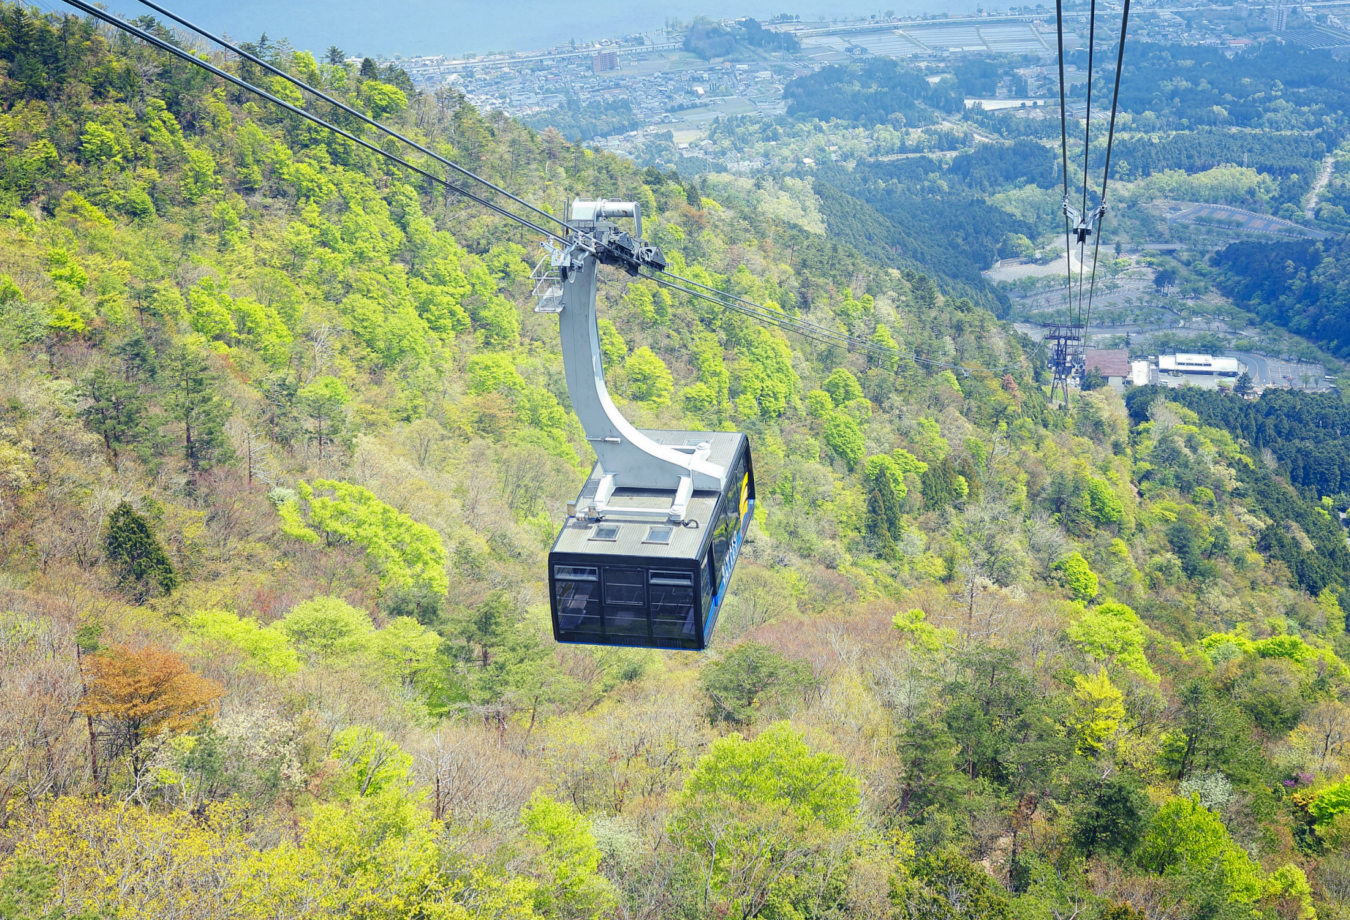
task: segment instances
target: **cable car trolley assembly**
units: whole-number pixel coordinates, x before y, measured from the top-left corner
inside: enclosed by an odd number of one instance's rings
[[[622,417],[607,391],[595,305],[599,264],[613,264],[636,276],[641,269],[663,270],[665,257],[641,238],[641,215],[638,203],[578,200],[572,203],[567,241],[549,245],[548,264],[535,270],[540,311],[559,314],[564,370],[572,405],[598,458],[593,471],[573,503],[549,557],[549,585],[554,635],[558,642],[686,649],[706,649],[754,511],[753,469],[747,436],[738,433],[638,430]],[[616,218],[633,218],[635,231],[629,234],[612,221]]]

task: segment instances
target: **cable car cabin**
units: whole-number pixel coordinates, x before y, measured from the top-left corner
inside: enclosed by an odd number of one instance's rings
[[[549,578],[554,636],[557,642],[698,650],[706,649],[754,512],[755,488],[748,440],[744,434],[682,431],[642,431],[658,443],[679,448],[710,444],[709,460],[730,470],[723,491],[693,491],[683,523],[672,523],[649,516],[625,514],[625,509],[669,509],[671,491],[617,488],[599,521],[569,515],[549,555]],[[582,509],[600,486],[599,463],[578,497],[577,506]]]

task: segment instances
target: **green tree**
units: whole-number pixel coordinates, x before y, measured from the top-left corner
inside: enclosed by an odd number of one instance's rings
[[[975,645],[957,657],[957,675],[941,689],[946,705],[942,713],[947,733],[955,743],[957,760],[968,782],[984,781],[1001,787],[1018,800],[1044,795],[1056,769],[1069,761],[1073,753],[1072,741],[1066,738],[1055,701],[1046,698],[1018,665],[1011,650]]]
[[[373,493],[363,487],[341,481],[315,480],[312,485],[304,482],[298,484],[299,500],[278,504],[286,533],[299,539],[314,541],[321,537],[329,546],[350,543],[364,550],[370,565],[380,573],[382,589],[422,585],[442,596],[448,590],[447,553],[438,532],[378,499]],[[304,516],[300,501],[308,508],[308,522]]]
[[[1254,750],[1251,742],[1252,724],[1228,693],[1217,691],[1208,680],[1201,678],[1184,685],[1178,694],[1181,710],[1173,728],[1163,734],[1160,762],[1177,779],[1196,773],[1219,772],[1239,783],[1257,781],[1264,763],[1258,750]]]
[[[917,860],[907,878],[892,886],[891,899],[896,909],[896,916],[905,920],[963,920],[967,918],[986,920],[1011,920],[1014,915],[1008,897],[987,872],[953,849],[946,848],[937,852],[924,855]]]
[[[845,464],[850,470],[862,460],[866,446],[866,435],[860,423],[842,411],[835,410],[826,421],[822,434],[826,444]]]
[[[1141,840],[1148,821],[1149,803],[1133,778],[1127,774],[1118,774],[1102,779],[1093,775],[1091,783],[1084,792],[1084,799],[1074,808],[1072,834],[1074,843],[1086,858],[1104,853],[1127,857],[1132,855]]]
[[[291,673],[299,669],[300,661],[287,633],[281,629],[261,627],[255,620],[223,610],[206,610],[194,614],[187,620],[192,633],[201,639],[225,644],[241,651],[261,670],[277,675]]]
[[[816,683],[807,662],[788,660],[773,648],[755,642],[746,642],[734,647],[720,659],[705,666],[699,674],[699,687],[709,698],[709,718],[715,724],[723,722],[741,726],[750,724],[758,714],[810,689]]]
[[[123,500],[110,516],[105,530],[104,551],[120,587],[130,592],[139,601],[155,594],[169,594],[179,585],[179,579],[168,556],[150,529],[149,522]]]
[[[344,429],[344,408],[350,402],[351,396],[343,382],[333,376],[321,375],[299,391],[298,396],[301,407],[313,424],[313,438],[317,446],[319,459],[323,458],[324,443],[332,444],[341,437]]]
[[[753,405],[742,409],[744,413],[770,419],[779,417],[797,401],[800,384],[792,365],[791,349],[781,335],[757,326],[748,326],[745,331],[745,340],[737,348],[742,360],[738,364],[738,380],[742,393],[753,401]]]
[[[520,321],[515,305],[501,296],[493,295],[484,298],[470,313],[481,341],[485,347],[496,349],[506,349],[518,346],[520,339]]]
[[[1086,496],[1089,516],[1099,524],[1118,524],[1123,520],[1124,514],[1123,504],[1106,481],[1095,477],[1086,477]]]
[[[408,107],[408,100],[402,89],[373,79],[367,79],[361,86],[361,97],[373,117],[380,118],[403,111]]]
[[[888,327],[879,323],[869,340],[874,345],[891,352],[899,352],[899,346]],[[870,354],[870,359],[873,363],[893,373],[899,369],[901,361],[900,355],[882,355]]]
[[[498,721],[500,728],[514,712],[530,711],[532,724],[540,706],[564,699],[572,692],[572,685],[558,669],[548,649],[542,645],[536,632],[524,621],[523,612],[508,591],[497,590],[451,625],[452,652],[465,669],[470,699]]]
[[[841,406],[850,401],[863,398],[863,391],[855,376],[845,368],[840,367],[831,372],[823,383],[821,388],[830,395],[836,406]]]
[[[188,470],[195,474],[233,459],[233,453],[224,428],[231,409],[220,393],[223,388],[222,381],[199,351],[188,345],[182,345],[169,352],[165,368],[166,400],[172,420],[182,426],[184,460]]]
[[[1076,600],[1089,601],[1098,594],[1098,578],[1082,555],[1075,551],[1056,562],[1053,568],[1059,575],[1060,580],[1071,592]]]
[[[4,876],[0,880],[0,920],[100,920],[100,915],[94,909],[71,914],[63,907],[52,905],[52,896],[59,884],[57,867],[32,856],[24,855],[16,858],[7,865]]]
[[[930,463],[920,478],[925,507],[934,510],[939,510],[962,501],[968,493],[968,487],[949,457],[944,456],[935,463]]]
[[[842,756],[814,752],[788,722],[779,722],[749,741],[736,734],[717,740],[689,774],[670,824],[672,838],[691,856],[704,883],[704,915],[756,917],[775,896],[791,903],[794,895],[792,880],[796,876],[810,877],[819,860],[846,844],[858,818],[862,784],[850,774]],[[794,911],[813,915],[822,908],[807,902],[792,905]]]
[[[536,907],[543,916],[565,918],[569,920],[591,920],[608,914],[617,902],[612,885],[599,870],[601,853],[589,823],[572,805],[557,801],[537,790],[520,814],[527,838],[540,849],[540,886],[536,894]]]
[[[429,675],[438,662],[442,641],[439,635],[412,618],[399,616],[392,618],[387,625],[369,636],[368,646],[375,660],[380,663],[383,672],[405,687],[412,688]]]
[[[331,781],[331,790],[339,801],[387,796],[395,800],[406,797],[411,785],[410,771],[414,759],[401,749],[398,744],[370,726],[354,725],[342,730],[335,735],[329,756],[338,763],[338,769]]]
[[[122,449],[140,442],[146,437],[147,401],[138,382],[127,378],[100,363],[84,376],[78,393],[84,402],[79,411],[87,426],[102,438],[106,449],[114,459],[118,458]]]
[[[1114,667],[1118,666],[1148,680],[1157,682],[1158,678],[1144,653],[1147,640],[1147,629],[1132,608],[1118,603],[1106,603],[1082,612],[1067,628],[1068,637],[1078,649],[1095,661]]]
[[[319,596],[296,605],[275,625],[312,663],[343,663],[367,647],[373,630],[373,624],[368,613],[335,597]]]
[[[598,319],[598,327],[601,343],[601,350],[606,366],[612,368],[620,366],[629,353],[628,346],[612,321],[606,318]]]
[[[903,533],[901,503],[907,493],[900,465],[891,456],[877,455],[868,458],[864,467],[864,481],[867,494],[867,533],[875,552],[883,558],[894,559],[896,554],[895,542]]]
[[[664,405],[668,403],[673,389],[673,378],[663,361],[649,347],[643,346],[633,352],[624,363],[624,367],[630,395],[638,401],[651,403],[655,405]]]
[[[1139,864],[1147,870],[1159,874],[1177,875],[1190,880],[1221,880],[1228,901],[1249,904],[1259,899],[1264,891],[1261,869],[1242,848],[1233,841],[1221,820],[1191,798],[1176,798],[1164,803],[1151,821],[1139,853]]]
[[[806,394],[806,402],[807,412],[811,417],[826,420],[831,416],[835,408],[833,400],[829,394],[823,390],[812,390]]]

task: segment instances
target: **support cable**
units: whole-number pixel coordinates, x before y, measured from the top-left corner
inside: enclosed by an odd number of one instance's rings
[[[62,0],[68,4],[151,45],[168,52],[280,107],[440,185],[536,232],[561,242],[568,242],[565,238],[501,207],[376,145],[337,126],[201,59],[192,53],[91,5],[80,0]]]
[[[143,5],[152,9],[202,37],[228,50],[239,57],[245,59],[302,90],[310,93],[357,119],[431,158],[465,177],[485,186],[535,213],[539,217],[568,228],[565,221],[530,203],[488,180],[431,150],[358,110],[221,37],[216,35],[150,0],[137,0]]]
[[[1084,124],[1085,132],[1081,205],[1081,219],[1089,229],[1094,223],[1089,216],[1087,207],[1089,180],[1088,168],[1090,153],[1090,143],[1095,44],[1095,16],[1096,0],[1091,0],[1089,17],[1089,50],[1086,93],[1086,104]],[[1076,320],[1072,309],[1070,315],[1071,323],[1082,325],[1084,297],[1083,288],[1085,268],[1084,260],[1087,238],[1081,234],[1078,241],[1080,258]]]
[[[1116,119],[1126,37],[1130,7],[1130,0],[1124,0],[1121,29],[1110,117],[1101,195],[1101,216],[1098,222],[1091,282],[1090,282],[1085,324],[1085,336],[1089,325],[1095,287],[1095,277],[1101,237],[1101,225],[1104,221],[1105,215],[1107,188]]]
[[[1064,31],[1062,5],[1063,0],[1056,0],[1058,52],[1059,80],[1061,123],[1061,139],[1063,201],[1066,205],[1068,200],[1066,88],[1064,66]],[[1066,301],[1072,311],[1072,242],[1068,209],[1064,208],[1064,218],[1066,249]]]
[[[1091,144],[1092,90],[1095,62],[1096,0],[1092,0],[1090,8],[1088,68],[1084,127],[1083,176],[1079,221],[1076,232],[1080,258],[1077,298],[1072,291],[1072,267],[1068,266],[1070,281],[1068,335],[1064,340],[1063,359],[1070,363],[1081,352],[1085,369],[1092,306],[1095,298],[1095,282],[1100,251],[1101,231],[1107,208],[1107,191],[1112,154],[1130,6],[1130,0],[1125,0],[1123,8],[1101,190],[1097,207],[1088,213],[1089,171]],[[1067,228],[1071,209],[1067,203],[1067,144],[1066,85],[1063,57],[1063,19],[1062,0],[1056,0],[1060,57],[1061,149],[1065,173],[1065,211]],[[1087,238],[1095,234],[1092,267],[1089,275],[1085,263]],[[1071,368],[1060,368],[1056,364],[1056,381],[1065,373],[1065,398],[1067,403],[1067,373]],[[1087,278],[1086,295],[1084,291],[1085,274]],[[1066,248],[1072,244],[1066,239]]]

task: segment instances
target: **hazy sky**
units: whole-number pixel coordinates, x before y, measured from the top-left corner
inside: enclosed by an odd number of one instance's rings
[[[719,18],[749,15],[765,18],[782,11],[808,18],[857,16],[893,9],[901,14],[970,12],[981,4],[976,0],[808,0],[799,3],[786,0],[683,0],[583,0],[579,2],[528,0],[384,0],[375,3],[350,0],[194,0],[155,0],[206,29],[229,32],[236,39],[253,40],[265,31],[270,38],[288,38],[296,47],[320,52],[334,43],[350,54],[446,54],[546,48],[575,38],[582,41],[660,29],[669,16],[687,20],[699,14]],[[110,10],[134,16],[148,11],[133,0],[104,0]],[[61,8],[62,4],[48,0],[41,6]]]

